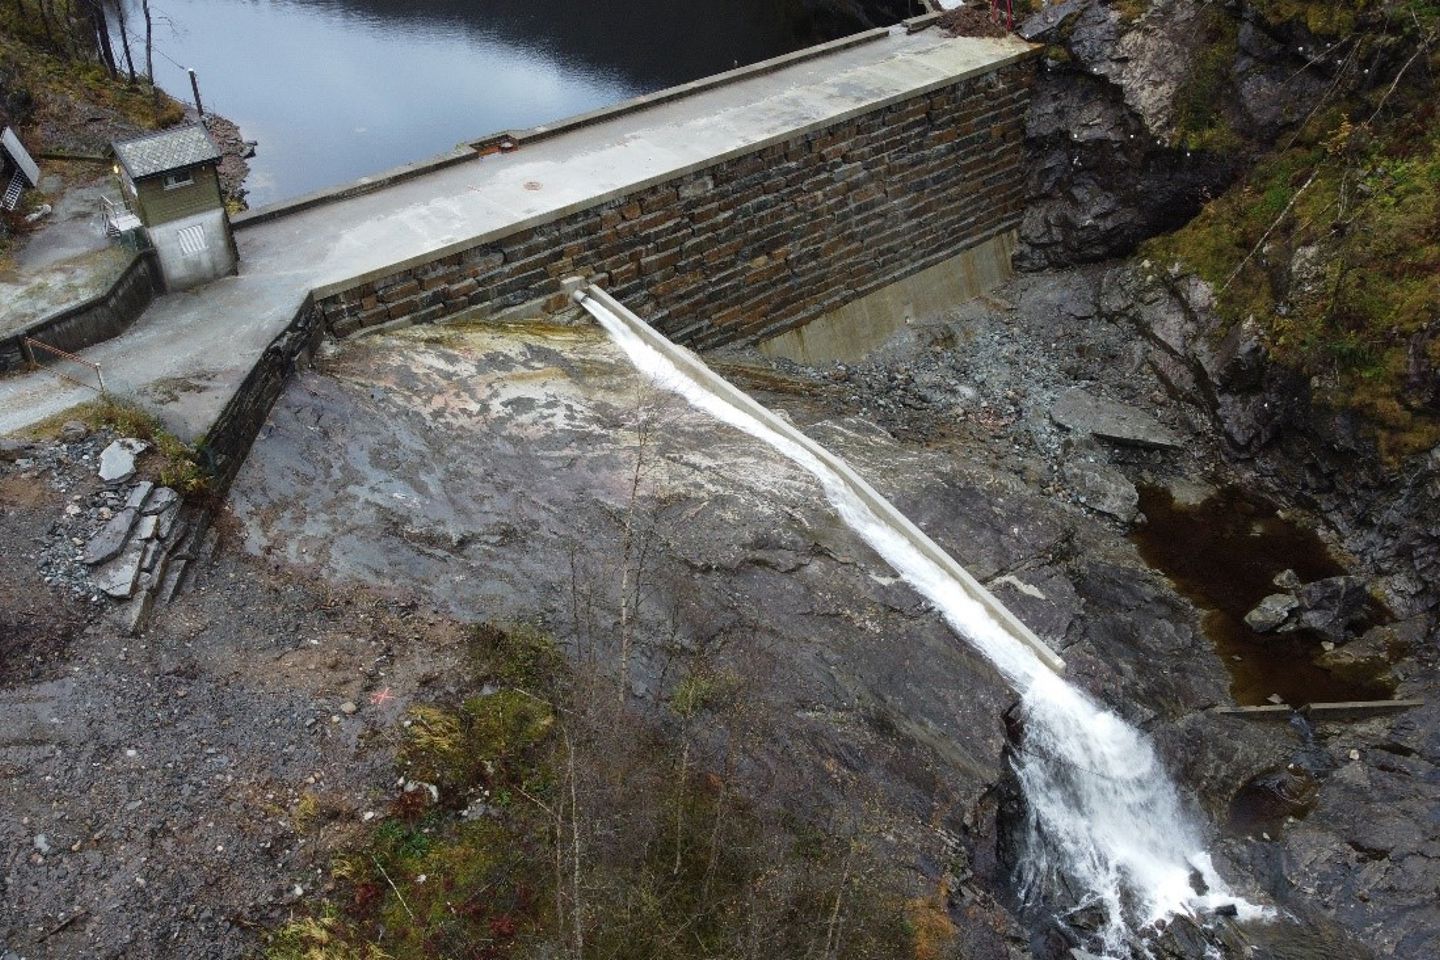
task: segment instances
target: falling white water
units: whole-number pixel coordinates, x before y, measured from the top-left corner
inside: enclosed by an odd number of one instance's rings
[[[1020,695],[1024,724],[1023,742],[1015,768],[1029,808],[1031,835],[1021,882],[1023,895],[1034,896],[1052,884],[1063,883],[1077,904],[1103,906],[1107,923],[1101,934],[1106,952],[1120,956],[1143,950],[1139,931],[1177,913],[1205,914],[1224,904],[1234,904],[1241,919],[1264,917],[1270,912],[1232,896],[1214,869],[1195,828],[1184,815],[1175,789],[1147,738],[1046,667],[1031,650],[1015,638],[947,572],[872,511],[840,475],[800,445],[692,379],[593,297],[581,301],[644,375],[706,413],[762,441],[814,475],[842,519],[905,580],[938,609],[952,628],[989,658]],[[1190,880],[1198,872],[1208,892],[1199,894]]]

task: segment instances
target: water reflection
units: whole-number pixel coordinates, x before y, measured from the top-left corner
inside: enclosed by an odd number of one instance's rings
[[[247,137],[261,142],[249,185],[252,205],[261,205],[423,158],[496,130],[542,123],[791,50],[817,39],[818,25],[804,14],[802,0],[555,0],[543,5],[529,0],[153,0],[157,79],[169,90],[189,100],[184,65],[197,69],[206,106],[235,120]],[[144,33],[137,0],[129,0],[131,35]]]

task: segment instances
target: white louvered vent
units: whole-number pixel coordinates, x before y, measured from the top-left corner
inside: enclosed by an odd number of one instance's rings
[[[203,253],[207,248],[207,244],[203,225],[198,224],[184,228],[178,232],[177,237],[180,248],[184,255],[191,256]]]

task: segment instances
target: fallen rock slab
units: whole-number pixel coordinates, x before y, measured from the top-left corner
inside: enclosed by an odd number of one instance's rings
[[[1251,610],[1244,617],[1246,624],[1253,630],[1260,633],[1272,632],[1287,621],[1291,614],[1299,605],[1299,601],[1292,594],[1278,593],[1266,596]]]
[[[141,570],[145,547],[143,543],[136,542],[131,544],[119,557],[95,569],[92,574],[97,587],[111,597],[119,599],[127,599],[134,594]]]
[[[1066,463],[1063,468],[1066,479],[1080,502],[1091,509],[1113,516],[1125,523],[1133,522],[1138,510],[1139,496],[1135,487],[1121,472],[1108,464],[1080,460]]]
[[[136,540],[147,541],[155,539],[157,529],[158,517],[154,515],[141,516],[135,525],[133,533]]]
[[[136,510],[127,508],[111,516],[109,520],[86,544],[83,559],[85,563],[94,566],[108,561],[119,555],[128,540],[137,515]]]
[[[155,539],[160,540],[167,539],[179,515],[179,508],[177,504],[164,511],[157,514],[151,514],[156,521]]]
[[[149,447],[149,443],[133,438],[122,438],[111,443],[102,451],[99,472],[100,479],[108,483],[119,483],[129,480],[135,473],[135,457]]]
[[[1059,425],[1076,433],[1088,434],[1117,443],[1160,449],[1179,449],[1183,443],[1182,439],[1169,430],[1150,415],[1127,405],[1094,396],[1077,387],[1065,392],[1051,408],[1050,417]]]
[[[155,490],[144,506],[144,514],[158,514],[166,511],[180,502],[180,495],[170,487],[160,487]]]
[[[145,507],[146,503],[154,489],[154,482],[143,480],[135,484],[128,494],[125,507],[139,510]],[[145,509],[146,513],[152,512]]]

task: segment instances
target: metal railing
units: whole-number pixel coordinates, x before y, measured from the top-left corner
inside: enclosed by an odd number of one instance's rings
[[[95,390],[103,395],[108,392],[103,377],[103,373],[99,364],[82,358],[76,355],[44,343],[26,335],[21,342],[32,371],[44,366],[57,377],[82,387]],[[56,369],[50,365],[40,363],[35,356],[36,349],[55,356],[60,363],[73,363],[87,368],[93,372],[96,383],[91,383],[86,380],[72,376],[63,369]]]
[[[117,237],[141,225],[137,214],[126,200],[115,200],[101,196],[99,200],[99,211],[103,232],[110,237]]]

